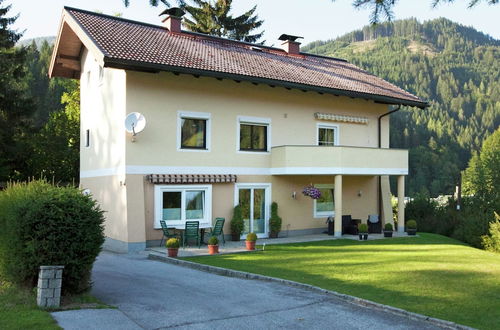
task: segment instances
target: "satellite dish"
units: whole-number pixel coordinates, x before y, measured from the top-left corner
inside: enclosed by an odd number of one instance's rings
[[[137,112],[133,112],[129,114],[128,114],[126,118],[125,119],[125,128],[127,132],[132,134],[134,136],[144,130],[144,129],[146,125],[146,121],[145,117],[141,114]]]

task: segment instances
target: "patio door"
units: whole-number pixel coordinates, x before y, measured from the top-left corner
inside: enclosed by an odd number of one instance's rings
[[[246,238],[246,235],[251,232],[256,233],[259,238],[263,238],[268,237],[268,230],[270,190],[270,184],[237,184],[236,187],[235,202],[241,206],[244,223],[244,227],[242,235],[242,238]]]

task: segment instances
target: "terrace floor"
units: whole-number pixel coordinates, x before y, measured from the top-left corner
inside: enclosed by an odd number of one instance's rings
[[[339,238],[325,234],[312,234],[308,235],[283,237],[273,239],[267,238],[257,240],[257,245],[262,247],[256,251],[264,250],[266,245],[275,244],[300,243],[316,241],[342,239],[346,239],[359,240],[358,235],[343,235]],[[248,251],[247,252],[244,239],[238,242],[227,240],[225,244],[219,243],[219,254],[245,253],[254,252],[252,251]],[[185,248],[179,248],[178,257],[185,257],[209,255],[207,245],[202,243],[201,248],[193,245]],[[149,247],[146,251],[152,254],[157,254],[164,255],[167,253],[167,249],[163,246],[161,247]],[[375,240],[384,239],[384,234],[372,234],[374,233],[368,235],[368,240]],[[419,236],[409,236],[405,233],[402,235],[396,232],[393,232],[393,237],[417,237]]]

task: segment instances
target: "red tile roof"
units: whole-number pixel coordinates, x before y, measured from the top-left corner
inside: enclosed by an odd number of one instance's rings
[[[105,65],[114,67],[151,69],[195,74],[265,83],[287,87],[365,98],[391,104],[398,104],[425,107],[427,103],[408,92],[343,60],[304,53],[293,56],[280,49],[261,46],[189,32],[171,33],[164,27],[142,23],[72,8],[64,8],[68,12],[103,53]]]

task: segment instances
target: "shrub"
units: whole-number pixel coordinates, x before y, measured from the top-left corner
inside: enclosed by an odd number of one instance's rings
[[[368,225],[363,223],[361,224],[359,224],[358,228],[358,232],[361,233],[368,233]]]
[[[208,241],[208,245],[218,245],[219,241],[217,237],[215,236],[211,236],[213,237],[210,237]]]
[[[274,201],[271,205],[271,209],[270,224],[270,228],[271,232],[279,233],[281,229],[282,223],[282,219],[278,215],[278,204]]]
[[[169,248],[179,248],[180,246],[180,242],[178,238],[171,238],[166,241],[166,247]]]
[[[252,232],[252,233],[247,234],[246,239],[246,241],[255,242],[257,240],[257,236],[256,234]]]
[[[487,235],[488,233],[490,222],[494,222],[493,212],[483,205],[483,204],[478,198],[473,198],[464,200],[463,207],[458,216],[458,222],[452,234],[452,237],[462,241],[474,247],[479,248],[483,248],[482,236]]]
[[[406,228],[409,229],[417,229],[417,222],[414,220],[408,220],[406,223]]]
[[[89,196],[83,195],[80,190],[73,187],[59,187],[51,185],[43,180],[27,183],[9,184],[6,190],[0,192],[0,238],[0,272],[5,279],[18,284],[35,286],[40,265],[61,265],[65,266],[63,273],[63,294],[79,293],[88,290],[91,285],[91,274],[92,266],[104,243],[103,226],[104,219],[103,214],[95,201]]]
[[[488,235],[483,235],[482,238],[482,245],[484,249],[489,251],[496,252],[500,252],[500,216],[499,214],[495,212],[495,221],[490,223],[489,226],[489,231]]]
[[[242,206],[238,205],[234,207],[233,217],[230,224],[231,229],[231,233],[237,235],[241,235],[242,231],[243,231],[244,225],[241,207]]]
[[[386,225],[385,223],[384,230],[387,231],[393,231],[393,227],[391,223],[387,223]]]

